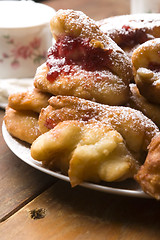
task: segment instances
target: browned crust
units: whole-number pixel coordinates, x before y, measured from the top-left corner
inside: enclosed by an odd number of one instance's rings
[[[11,135],[19,139],[28,143],[32,143],[40,134],[38,123],[38,114],[34,112],[30,111],[17,111],[11,108],[7,107],[6,110],[4,118],[5,124],[8,131]]]
[[[149,144],[149,150],[148,155],[144,164],[140,169],[134,178],[138,181],[142,188],[144,192],[145,192],[150,195],[159,200],[160,198],[160,153],[160,135],[159,135],[152,139],[150,146]]]
[[[41,132],[45,132],[54,127],[58,122],[70,120],[80,120],[87,121],[91,119],[95,119],[103,122],[107,125],[109,125],[116,129],[123,137],[130,148],[133,152],[145,151],[153,136],[159,131],[157,126],[149,119],[140,112],[130,108],[125,107],[121,107],[115,106],[115,107],[103,105],[82,99],[74,97],[66,96],[58,96],[56,97],[52,97],[49,102],[51,106],[49,106],[41,111],[39,119],[39,123]],[[48,122],[50,127],[47,129]]]
[[[73,68],[72,74],[69,73],[64,75],[62,72],[53,82],[47,80],[48,67],[44,64],[40,67],[37,70],[34,81],[34,86],[40,90],[52,93],[54,95],[63,95],[74,96],[94,101],[101,103],[112,105],[121,105],[127,102],[129,98],[129,82],[133,77],[131,64],[129,59],[121,48],[110,38],[105,35],[99,28],[96,24],[96,22],[88,17],[83,13],[78,11],[68,10],[59,10],[54,16],[51,21],[51,29],[53,34],[57,39],[62,36],[66,36],[86,38],[90,38],[90,43],[94,46],[93,42],[99,42],[98,46],[100,46],[105,50],[111,50],[108,57],[110,63],[108,68],[107,64],[103,71],[88,71],[83,69],[77,65],[72,66]]]
[[[139,110],[149,118],[160,128],[160,105],[156,104],[150,102],[140,94],[138,89],[136,85],[137,84],[130,84],[131,95],[129,101],[127,105],[128,106],[135,109]]]
[[[113,63],[111,67],[112,72],[116,73],[120,78],[122,78],[125,83],[128,84],[128,83],[132,77],[132,72],[130,62],[128,58],[124,53],[122,49],[118,47],[118,45],[109,37],[101,31],[99,27],[94,20],[93,20],[80,11],[76,11],[68,9],[69,10],[60,10],[55,14],[51,20],[51,30],[53,35],[57,38],[60,36],[66,35],[74,37],[89,38],[91,43],[94,39],[94,41],[99,41],[104,48],[105,50],[110,49],[114,50],[110,53],[110,59],[111,59]]]
[[[74,75],[73,76],[69,74],[65,75],[61,74],[57,79],[50,83],[47,79],[48,67],[43,63],[37,70],[34,81],[34,86],[42,91],[49,92],[54,95],[63,95],[74,96],[94,101],[101,103],[112,105],[121,105],[127,102],[129,98],[129,87],[120,79],[115,75],[110,72],[105,70],[103,71],[88,72],[77,67]]]
[[[34,89],[26,91],[27,92],[20,92],[11,94],[8,99],[8,103],[9,107],[10,107],[16,110],[21,111],[26,110],[30,110],[35,112],[40,113],[41,109],[45,107],[47,107],[49,98],[51,97],[51,94],[44,92],[43,92],[38,89],[34,88]]]
[[[158,66],[160,66],[160,58],[159,54],[160,50],[160,38],[156,38],[158,39],[151,40],[139,46],[134,52],[132,56],[132,60],[134,77],[137,86],[142,96],[143,96],[151,102],[154,103],[160,104],[160,82],[159,84],[160,77],[160,73],[158,68],[156,71],[150,69],[150,65],[154,64]]]

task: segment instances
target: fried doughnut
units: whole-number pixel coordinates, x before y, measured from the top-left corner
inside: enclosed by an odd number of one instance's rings
[[[46,166],[52,169],[58,168],[64,173],[68,173],[72,187],[85,181],[100,182],[101,180],[110,182],[111,181],[123,180],[134,175],[137,170],[138,165],[136,160],[127,149],[122,137],[119,133],[101,122],[94,121],[90,122],[78,121],[65,121],[59,123],[56,127],[45,133],[35,140],[31,147],[31,154],[34,159],[41,161]]]
[[[36,112],[28,111],[17,111],[7,106],[4,118],[5,124],[8,131],[11,135],[21,140],[31,144],[40,134],[38,123],[38,114],[34,113]]]
[[[51,94],[43,92],[42,92],[38,89],[34,88],[34,89],[26,91],[27,92],[20,92],[11,94],[8,99],[8,106],[14,109],[19,111],[26,110],[30,110],[35,112],[40,113],[41,109],[47,106],[48,104],[48,100],[51,96]]]
[[[134,50],[141,44],[151,39],[158,38],[160,37],[160,14],[134,14],[130,15],[125,15],[112,17],[104,19],[97,21],[97,23],[102,31],[108,36],[111,38],[126,52],[129,57],[131,57]]]
[[[135,178],[139,183],[141,186],[144,192],[145,192],[158,200],[160,200],[160,159],[159,155],[160,151],[160,135],[154,137],[149,146],[149,151],[145,162],[144,165],[142,165],[140,169],[136,175]]]
[[[85,181],[99,182],[102,180],[107,182],[120,181],[133,177],[137,170],[139,165],[135,157],[129,152],[121,135],[117,131],[109,129],[106,125],[99,122],[93,122],[84,126],[82,133],[82,138],[78,144],[72,155],[72,157],[70,161],[68,174],[72,185],[73,186]]]
[[[141,111],[145,115],[149,118],[160,128],[160,105],[151,103],[139,93],[139,91],[136,85],[137,84],[130,84],[131,95],[128,103],[127,106]]]
[[[139,90],[141,95],[151,102],[154,103],[160,104],[160,38],[156,38],[158,39],[151,40],[139,46],[134,52],[132,56],[133,69],[134,77],[136,84]]]
[[[101,31],[94,21],[81,12],[70,10],[59,10],[51,20],[51,30],[56,40],[56,42],[54,46],[50,48],[47,62],[38,68],[35,76],[34,83],[35,87],[44,91],[52,93],[54,95],[66,95],[75,96],[94,101],[111,105],[120,105],[126,103],[129,97],[129,82],[132,78],[132,68],[129,60],[121,48],[113,41]]]
[[[125,141],[127,146],[130,151],[136,154],[142,154],[147,151],[147,147],[151,140],[154,135],[159,132],[158,127],[149,119],[140,112],[131,108],[115,106],[109,106],[100,104],[86,100],[75,97],[59,96],[55,97],[51,97],[49,101],[51,106],[49,106],[41,111],[39,118],[39,128],[42,133],[46,132],[53,128],[60,122],[71,120],[85,121],[86,122],[92,119],[102,122],[111,127],[120,133]]]
[[[159,133],[157,126],[140,112],[136,110],[126,107],[116,107],[104,105],[75,97],[61,96],[51,97],[49,101],[49,106],[41,111],[39,118],[39,124],[42,134],[31,146],[31,154],[34,159],[41,161],[48,168],[61,170],[64,173],[69,175],[72,186],[79,184],[84,181],[98,182],[102,180],[107,181],[116,181],[125,179],[129,177],[133,177],[138,170],[139,165],[142,165],[145,159],[147,152],[147,148],[151,141],[151,139]]]

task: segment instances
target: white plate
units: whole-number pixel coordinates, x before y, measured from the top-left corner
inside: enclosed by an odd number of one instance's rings
[[[30,145],[23,142],[11,136],[8,132],[4,123],[3,121],[2,129],[2,133],[5,141],[8,146],[13,153],[22,160],[26,163],[35,168],[45,173],[65,181],[69,181],[69,178],[61,173],[50,170],[42,166],[41,162],[39,162],[33,159],[30,154]],[[142,191],[139,186],[135,181],[131,180],[127,180],[120,183],[106,183],[102,184],[86,183],[81,184],[81,186],[99,191],[105,192],[107,193],[116,194],[134,197],[149,198],[149,196]]]

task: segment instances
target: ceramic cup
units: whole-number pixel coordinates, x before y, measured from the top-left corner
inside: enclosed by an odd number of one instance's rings
[[[131,14],[138,13],[159,13],[160,11],[160,1],[158,0],[130,0],[131,6]]]
[[[36,71],[37,67],[45,61],[48,48],[52,45],[52,37],[49,24],[50,20],[53,16],[55,14],[55,10],[52,8],[43,4],[37,3],[30,1],[2,1],[0,4],[0,78],[29,78],[34,76]]]

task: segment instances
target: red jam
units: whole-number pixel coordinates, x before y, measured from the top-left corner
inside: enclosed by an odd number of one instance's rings
[[[61,114],[56,114],[56,117],[58,118],[50,117],[46,118],[44,125],[45,127],[49,129],[53,129],[59,122],[61,122],[69,120],[75,120],[87,122],[91,119],[95,118],[96,119],[95,115],[99,115],[97,114],[98,112],[96,108],[96,110],[92,108],[90,108],[88,109],[83,111],[83,109],[79,115],[78,111],[73,117],[72,110],[71,111],[71,115],[69,111],[64,114],[64,112],[61,116]]]
[[[52,118],[47,118],[45,122],[44,126],[49,129],[52,129],[57,125]]]
[[[88,71],[92,71],[105,69],[110,64],[109,57],[109,56],[113,49],[105,50],[99,47],[95,48],[90,44],[90,40],[88,38],[84,39],[80,38],[81,37],[73,38],[69,36],[66,36],[62,38],[59,38],[55,45],[50,48],[48,54],[47,65],[50,69],[47,75],[47,79],[51,82],[52,82],[57,78],[59,74],[64,73],[62,74],[67,75],[71,73],[74,73],[73,66],[77,65],[84,69]]]
[[[118,45],[123,48],[124,47],[131,47],[136,45],[137,44],[141,44],[145,42],[150,39],[149,35],[147,34],[145,29],[134,29],[129,26],[125,25],[123,25],[122,28],[121,33],[120,31],[119,35],[122,40],[122,42]]]

